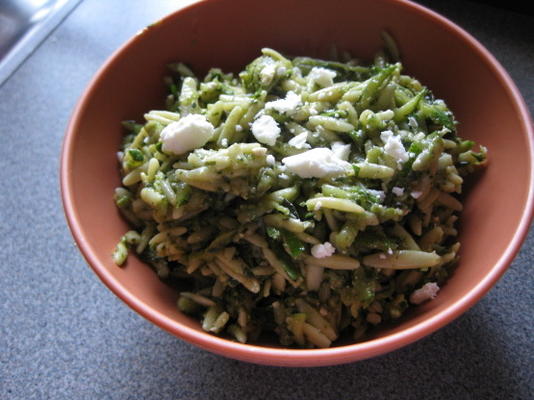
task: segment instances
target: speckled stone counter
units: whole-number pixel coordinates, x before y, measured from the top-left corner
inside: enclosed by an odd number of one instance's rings
[[[181,5],[181,1],[120,0],[114,1],[84,0],[0,88],[0,173],[2,185],[0,202],[0,399],[412,399],[534,399],[534,288],[532,262],[534,255],[534,236],[531,232],[515,261],[497,285],[474,307],[447,327],[414,344],[384,356],[343,366],[305,369],[290,369],[258,366],[222,358],[196,348],[166,333],[137,315],[113,295],[97,278],[79,253],[67,228],[60,200],[58,174],[60,148],[65,128],[75,103],[90,79],[105,59],[135,32]],[[534,17],[475,2],[452,0],[426,1],[422,3],[456,22],[482,42],[505,67],[520,89],[530,109],[534,111]]]

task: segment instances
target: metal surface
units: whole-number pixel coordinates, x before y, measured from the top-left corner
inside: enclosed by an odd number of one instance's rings
[[[0,86],[11,74],[41,42],[81,0],[0,0]]]

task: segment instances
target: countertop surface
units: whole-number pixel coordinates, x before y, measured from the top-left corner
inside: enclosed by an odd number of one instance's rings
[[[444,328],[418,342],[384,356],[342,366],[301,369],[258,366],[219,357],[181,341],[156,327],[135,313],[111,293],[98,279],[81,256],[67,227],[60,199],[58,174],[60,148],[67,123],[76,102],[91,78],[106,58],[134,33],[169,12],[183,5],[183,1],[159,0],[114,1],[84,0],[0,88],[0,174],[3,186],[0,203],[0,399],[357,399],[534,399],[534,284],[531,262],[534,256],[534,235],[531,231],[515,261],[494,288],[473,308]],[[496,56],[520,89],[531,112],[534,108],[534,17],[478,2],[451,0],[428,0],[421,3],[454,21],[474,36]]]

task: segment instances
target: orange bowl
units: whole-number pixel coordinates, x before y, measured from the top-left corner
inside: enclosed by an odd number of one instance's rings
[[[441,16],[419,5],[404,0],[337,0],[325,7],[322,0],[295,1],[273,0],[251,4],[248,0],[206,0],[181,9],[140,32],[116,52],[98,72],[82,96],[74,112],[64,140],[61,162],[61,185],[64,208],[71,231],[85,258],[102,281],[119,297],[138,313],[165,330],[195,345],[221,355],[255,363],[285,366],[316,366],[346,363],[383,354],[420,339],[455,319],[476,303],[499,279],[515,256],[528,231],[533,209],[533,135],[530,117],[519,92],[505,71],[488,51],[465,31]],[[490,165],[469,190],[461,219],[460,240],[462,244],[460,265],[435,300],[420,306],[398,324],[380,331],[365,341],[326,349],[285,349],[273,344],[241,344],[203,332],[197,322],[180,313],[175,305],[177,294],[160,281],[150,268],[132,256],[125,268],[118,268],[110,258],[113,248],[128,227],[121,218],[112,199],[113,191],[120,181],[116,155],[123,135],[120,121],[140,117],[147,110],[162,106],[165,90],[162,81],[166,64],[173,61],[187,62],[200,76],[213,66],[228,71],[238,71],[259,54],[261,47],[270,47],[289,54],[327,58],[333,45],[363,59],[370,59],[381,46],[380,33],[388,30],[398,43],[406,73],[416,77],[447,103],[460,122],[459,135],[487,145]]]

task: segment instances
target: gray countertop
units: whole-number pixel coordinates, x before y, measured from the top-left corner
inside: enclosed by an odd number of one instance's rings
[[[118,1],[84,0],[0,88],[0,171],[3,188],[0,201],[0,399],[364,399],[534,399],[534,295],[531,262],[534,252],[534,236],[532,230],[521,251],[505,275],[479,303],[457,320],[421,341],[387,355],[343,366],[301,369],[256,366],[220,357],[194,347],[164,332],[135,313],[113,295],[98,279],[80,255],[67,228],[60,200],[58,181],[59,154],[65,128],[75,103],[92,76],[107,57],[136,31],[184,3],[177,1],[124,0]],[[532,112],[534,108],[534,17],[478,3],[455,0],[429,0],[420,2],[450,18],[476,37],[492,52],[514,79]]]

